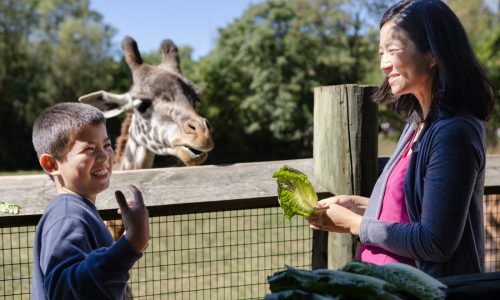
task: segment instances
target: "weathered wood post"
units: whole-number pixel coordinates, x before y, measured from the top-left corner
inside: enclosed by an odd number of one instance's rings
[[[378,131],[377,112],[377,105],[370,100],[375,87],[350,84],[343,85],[319,87],[314,89],[314,131],[313,160],[314,174],[316,181],[334,195],[340,195],[345,194],[369,196],[377,175],[377,135]],[[313,235],[313,253],[312,268],[323,268],[336,269],[355,258],[356,244],[356,238],[349,234],[331,233],[315,231]]]

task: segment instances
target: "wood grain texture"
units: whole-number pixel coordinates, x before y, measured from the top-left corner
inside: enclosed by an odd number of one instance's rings
[[[327,191],[316,183],[312,170],[312,159],[290,160],[234,164],[222,166],[214,165],[187,167],[181,167],[125,171],[116,171],[112,174],[110,187],[96,198],[96,206],[103,213],[115,214],[118,205],[114,196],[114,190],[122,190],[128,198],[132,196],[128,189],[128,184],[133,184],[140,188],[151,215],[166,215],[195,212],[222,211],[227,210],[278,206],[276,181],[272,177],[273,173],[285,164],[304,172],[310,179],[320,198],[330,195]],[[0,201],[16,204],[22,207],[19,215],[0,213],[0,224],[14,221],[25,216],[40,216],[43,212],[44,208],[56,193],[55,187],[51,180],[46,175],[32,175],[28,176],[8,176],[0,177]]]
[[[377,125],[377,107],[370,99],[374,87],[366,87],[355,85],[338,85],[336,86],[319,87],[314,90],[314,143],[313,148],[314,174],[317,182],[334,195],[360,195],[369,196],[377,175]],[[327,262],[315,262],[315,265],[336,269],[341,267],[354,258],[356,250],[354,237],[349,234],[331,233],[329,236]],[[317,240],[319,246],[325,242]]]
[[[500,155],[488,155],[486,159],[486,164],[485,185],[485,194],[500,194]]]

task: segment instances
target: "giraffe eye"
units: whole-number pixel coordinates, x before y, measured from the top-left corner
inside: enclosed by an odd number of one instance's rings
[[[134,107],[141,113],[147,112],[145,111],[151,106],[152,102],[150,99],[136,99],[134,102]]]

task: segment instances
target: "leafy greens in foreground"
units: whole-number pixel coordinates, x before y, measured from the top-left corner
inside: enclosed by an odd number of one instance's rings
[[[318,200],[317,195],[312,185],[305,174],[297,170],[285,165],[273,174],[273,178],[277,179],[278,189],[278,201],[284,212],[284,216],[288,219],[295,215],[302,215],[300,216],[308,217],[315,213],[315,207],[317,206]]]

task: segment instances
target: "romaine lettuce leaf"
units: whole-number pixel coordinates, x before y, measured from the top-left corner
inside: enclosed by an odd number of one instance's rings
[[[284,212],[284,216],[288,219],[295,215],[300,215],[306,217],[308,217],[315,213],[315,207],[317,206],[318,200],[317,195],[312,185],[305,174],[297,170],[285,165],[273,174],[273,178],[277,179],[278,189],[278,201]]]

